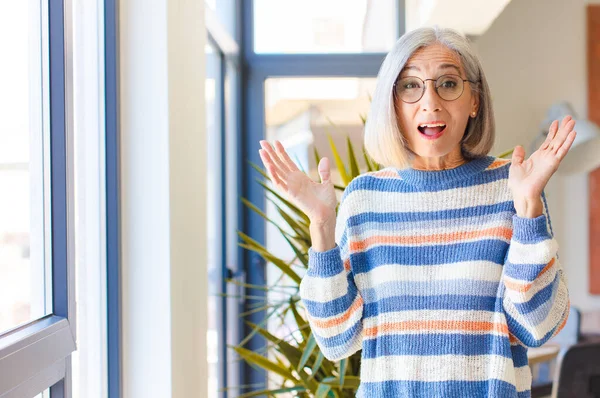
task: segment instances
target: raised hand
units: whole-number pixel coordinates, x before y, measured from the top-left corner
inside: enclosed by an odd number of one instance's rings
[[[319,162],[318,171],[321,179],[320,183],[314,181],[297,167],[278,140],[274,141],[274,148],[265,140],[260,140],[261,148],[259,152],[263,163],[276,189],[284,194],[288,199],[308,216],[312,223],[325,223],[335,219],[335,210],[337,202],[334,186],[330,178],[330,170],[329,159],[325,157]]]
[[[521,146],[515,147],[509,172],[508,185],[512,192],[518,216],[534,217],[541,214],[541,203],[540,199],[542,192],[550,178],[556,171],[569,150],[576,136],[574,129],[575,123],[571,116],[566,116],[560,124],[556,119],[551,125],[546,139],[536,151],[525,161],[525,149]]]

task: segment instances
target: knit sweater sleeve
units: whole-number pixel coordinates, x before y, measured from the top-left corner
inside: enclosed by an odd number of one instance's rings
[[[307,318],[316,341],[324,356],[328,359],[336,361],[350,356],[361,349],[363,337],[363,300],[354,280],[349,247],[350,239],[350,234],[348,226],[348,218],[350,214],[349,204],[346,200],[350,186],[344,193],[337,213],[335,232],[335,247],[327,251],[319,252],[310,247],[308,252],[309,258],[307,271],[300,284],[300,297],[307,312]]]
[[[543,214],[535,218],[523,218],[513,214],[513,232],[505,261],[502,280],[504,289],[503,305],[510,334],[526,347],[539,347],[560,332],[565,324],[569,313],[570,303],[566,277],[560,262],[558,252],[558,244],[552,233],[550,217],[544,193],[542,191]]]

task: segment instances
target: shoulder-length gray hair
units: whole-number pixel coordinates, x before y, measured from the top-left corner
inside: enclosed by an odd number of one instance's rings
[[[399,128],[394,102],[393,89],[394,83],[410,57],[420,48],[439,43],[454,51],[459,55],[468,80],[480,82],[470,85],[473,91],[478,93],[480,102],[478,112],[474,119],[470,118],[461,145],[463,156],[468,159],[487,155],[493,146],[495,137],[495,124],[489,87],[480,62],[467,39],[454,30],[435,26],[416,29],[406,33],[399,39],[383,61],[378,74],[377,81],[365,127],[364,143],[367,154],[380,165],[403,169],[409,167],[411,152],[408,148],[406,140]]]

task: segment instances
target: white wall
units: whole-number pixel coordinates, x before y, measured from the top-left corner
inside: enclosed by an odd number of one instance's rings
[[[529,156],[529,144],[534,138],[549,106],[557,100],[568,100],[580,117],[587,116],[586,0],[513,0],[485,34],[478,38],[475,45],[480,55],[492,91],[497,127],[496,144],[492,153],[497,154],[518,145],[524,145]],[[589,242],[587,174],[563,175],[559,173],[553,176],[547,188],[548,202],[553,228],[560,246],[559,255],[568,278],[572,304],[585,310],[600,309],[600,296],[592,296],[588,292]],[[600,0],[589,1],[599,3]]]
[[[195,0],[131,0],[120,2],[120,98],[121,166],[122,316],[123,394],[125,398],[151,397],[164,398],[202,397],[207,394],[206,328],[207,292],[205,213],[206,209],[206,169],[204,152],[206,119],[204,114],[205,44],[204,2]]]

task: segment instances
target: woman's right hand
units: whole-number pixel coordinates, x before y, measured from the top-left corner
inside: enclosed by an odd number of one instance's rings
[[[330,170],[329,159],[325,157],[320,160],[318,167],[321,183],[316,182],[298,168],[279,141],[274,141],[274,148],[265,140],[261,140],[260,144],[263,149],[258,150],[261,158],[276,189],[284,194],[287,198],[291,202],[306,214],[312,223],[321,224],[335,222],[337,201],[334,186],[330,178]]]

